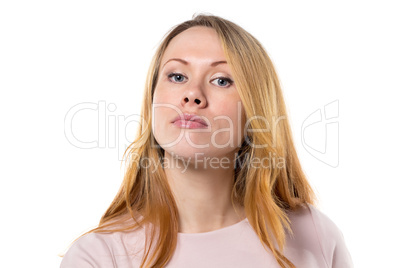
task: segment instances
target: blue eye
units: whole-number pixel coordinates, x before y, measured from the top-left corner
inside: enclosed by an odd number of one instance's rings
[[[168,75],[168,78],[171,80],[173,80],[173,82],[180,83],[184,81],[185,80],[185,76],[179,73],[172,73]]]
[[[214,79],[213,78],[212,82],[215,86],[226,88],[231,86],[234,82],[232,79],[225,77],[218,77]],[[186,81],[187,77],[180,73],[171,73],[169,74],[168,75],[168,79],[173,82],[176,83],[182,83]]]
[[[232,85],[234,81],[229,78],[223,77],[219,77],[213,80],[213,85],[214,84],[220,87],[228,87]],[[216,82],[215,84],[214,82],[215,80]]]

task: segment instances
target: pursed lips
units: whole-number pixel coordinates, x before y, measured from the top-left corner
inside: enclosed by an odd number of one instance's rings
[[[207,122],[201,118],[201,117],[194,114],[191,114],[185,113],[176,117],[176,118],[171,122],[177,126],[181,127],[190,128],[207,128],[208,126]]]

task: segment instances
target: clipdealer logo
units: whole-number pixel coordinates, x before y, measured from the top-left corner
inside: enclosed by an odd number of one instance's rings
[[[100,148],[117,149],[120,161],[123,153],[134,137],[134,133],[131,133],[130,129],[136,129],[142,122],[144,131],[148,126],[146,121],[140,115],[134,114],[128,116],[116,114],[117,106],[113,103],[108,104],[103,99],[97,103],[89,102],[85,102],[74,105],[67,112],[64,119],[64,133],[67,140],[70,144],[78,148],[87,149]],[[325,164],[335,168],[339,166],[339,100],[335,100],[316,110],[306,117],[301,126],[301,140],[303,148],[316,159]],[[81,125],[86,125],[97,122],[97,134],[93,135],[89,138],[85,135],[80,135],[83,131],[79,128],[74,128],[74,122],[81,121]],[[273,120],[274,124],[263,130],[249,130],[247,131],[265,132],[270,131],[275,132],[278,124],[285,117],[281,117]],[[87,119],[83,121],[81,117],[89,114],[93,117],[88,123]],[[260,120],[267,119],[255,116],[248,120]],[[263,147],[268,145],[253,145],[257,148]],[[267,120],[265,125],[269,125]],[[189,143],[192,144],[190,139]]]
[[[339,166],[339,100],[335,100],[325,105],[321,108],[316,110],[307,117],[303,122],[301,128],[301,142],[306,151],[318,160],[327,165],[335,168]]]

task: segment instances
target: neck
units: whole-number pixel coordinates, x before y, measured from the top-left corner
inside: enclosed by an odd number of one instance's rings
[[[175,197],[179,214],[179,232],[186,233],[195,233],[212,231],[237,223],[245,217],[243,208],[238,204],[232,204],[231,195],[234,183],[234,171],[233,166],[235,154],[231,157],[225,156],[224,159],[230,159],[231,162],[224,165],[215,164],[198,161],[183,161],[175,159],[171,154],[165,152],[165,159],[175,164],[164,169],[171,189]]]

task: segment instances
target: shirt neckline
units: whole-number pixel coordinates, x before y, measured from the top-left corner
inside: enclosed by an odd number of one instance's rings
[[[247,217],[240,221],[231,225],[218,229],[211,231],[196,233],[186,233],[178,232],[178,236],[187,237],[198,236],[202,236],[216,234],[233,229],[239,226],[243,223],[248,221]]]

